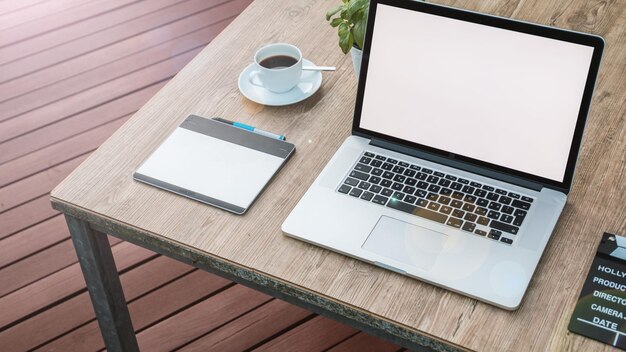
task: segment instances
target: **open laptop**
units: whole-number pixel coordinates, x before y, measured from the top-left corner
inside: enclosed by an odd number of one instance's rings
[[[567,199],[604,45],[600,37],[409,0],[372,0],[370,7],[351,136],[342,145],[285,221],[282,228],[287,235],[475,298],[511,310],[518,307]]]

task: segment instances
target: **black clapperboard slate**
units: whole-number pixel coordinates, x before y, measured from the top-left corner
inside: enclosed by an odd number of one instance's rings
[[[626,351],[626,237],[604,233],[578,301],[568,327],[570,331],[605,343]]]

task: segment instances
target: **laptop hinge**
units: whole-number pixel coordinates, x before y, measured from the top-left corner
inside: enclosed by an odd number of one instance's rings
[[[527,180],[501,172],[491,170],[457,160],[447,158],[430,153],[418,150],[383,140],[372,138],[370,141],[370,145],[379,147],[426,160],[480,175],[519,186],[537,191],[541,191],[543,187],[555,188],[536,182]],[[564,190],[558,189],[557,190],[567,194]]]

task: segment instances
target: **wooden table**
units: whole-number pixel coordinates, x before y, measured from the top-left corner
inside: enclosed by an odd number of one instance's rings
[[[463,349],[504,351],[513,350],[610,350],[607,346],[567,332],[567,325],[602,231],[626,232],[624,172],[626,167],[624,129],[626,113],[626,5],[625,1],[552,0],[440,1],[449,5],[520,19],[600,34],[607,40],[607,46],[580,157],[578,170],[568,203],[519,310],[511,312],[282,236],[280,225],[350,131],[356,84],[350,57],[342,55],[337,45],[337,33],[324,21],[324,13],[334,2],[318,0],[257,0],[52,193],[53,207],[65,213],[107,346],[109,350],[134,350],[136,343],[108,243],[104,232],[249,286],[416,350],[426,346],[437,351]],[[238,216],[132,181],[132,172],[189,113],[208,117],[219,116],[235,118],[266,130],[283,132],[299,149],[244,217]],[[317,64],[338,65],[338,72],[325,73],[322,88],[311,99],[289,107],[264,107],[246,100],[239,94],[236,82],[239,72],[251,61],[256,48],[271,42],[287,42],[299,45],[305,56]]]

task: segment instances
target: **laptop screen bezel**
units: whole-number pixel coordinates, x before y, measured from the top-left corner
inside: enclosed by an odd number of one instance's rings
[[[604,40],[599,36],[571,31],[463,10],[419,1],[403,0],[371,0],[363,50],[353,121],[352,134],[372,139],[378,139],[433,154],[443,158],[462,162],[476,167],[494,171],[538,183],[544,186],[561,190],[567,193],[570,189],[585,125],[590,106],[596,80],[604,47]],[[378,4],[386,5],[469,22],[579,44],[594,48],[582,99],[562,182],[527,173],[476,159],[452,153],[439,149],[369,130],[360,127],[362,106],[367,77],[369,58],[372,42],[372,37]]]

